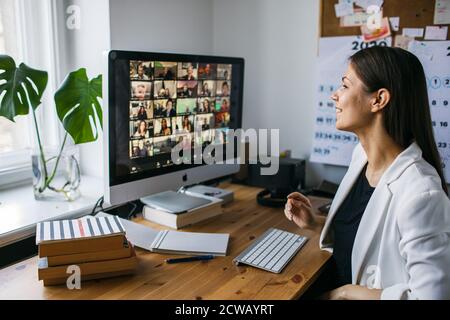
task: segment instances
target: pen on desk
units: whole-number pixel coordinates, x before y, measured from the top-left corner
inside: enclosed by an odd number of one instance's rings
[[[182,258],[178,258],[166,259],[166,263],[170,263],[168,264],[174,263],[187,262],[203,260],[209,260],[214,258],[214,256],[212,255],[203,255],[201,256],[197,256]]]

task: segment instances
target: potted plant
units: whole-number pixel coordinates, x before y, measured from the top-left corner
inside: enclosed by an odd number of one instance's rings
[[[70,148],[65,145],[69,134],[72,138],[75,144],[79,144],[91,142],[97,139],[99,130],[102,126],[102,110],[99,100],[102,96],[102,76],[100,75],[89,80],[85,68],[69,73],[54,95],[55,108],[59,119],[66,130],[61,145],[54,150],[46,149],[43,144],[42,137],[36,116],[36,111],[39,106],[48,81],[48,75],[46,71],[33,69],[22,63],[17,67],[15,61],[9,56],[0,54],[0,115],[14,122],[16,116],[31,114],[33,120],[37,142],[37,146],[32,154],[33,182],[34,195],[36,199],[41,199],[49,194],[60,195],[67,200],[75,200],[79,195],[80,174],[77,156],[73,153],[74,148]]]

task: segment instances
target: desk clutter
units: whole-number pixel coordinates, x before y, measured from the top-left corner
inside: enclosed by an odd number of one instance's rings
[[[70,220],[49,221],[38,223],[36,233],[36,243],[38,247],[38,279],[43,280],[44,286],[61,284],[65,284],[71,272],[67,273],[69,266],[75,265],[79,267],[81,280],[90,280],[133,273],[137,263],[137,258],[133,246],[126,237],[126,231],[118,217],[113,216],[103,217],[89,217]]]
[[[121,223],[124,227],[127,233],[128,238],[135,246],[148,251],[160,253],[195,255],[203,255],[208,254],[218,256],[226,256],[229,238],[229,234],[225,233],[212,233],[190,232],[184,232],[172,230],[156,230],[142,224],[120,218],[118,218]],[[112,217],[112,216],[101,211],[97,216]]]

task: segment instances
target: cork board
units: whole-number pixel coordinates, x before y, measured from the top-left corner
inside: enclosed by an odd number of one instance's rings
[[[393,35],[401,34],[403,28],[423,28],[433,25],[434,17],[435,0],[384,0],[383,9],[383,17],[392,17],[396,16],[400,17],[400,28],[398,32],[395,32],[391,30]],[[336,16],[334,6],[339,0],[321,0],[321,19],[320,23],[321,31],[321,37],[344,36],[357,35],[361,35],[360,27],[340,27],[340,20]],[[450,40],[450,31],[447,36],[447,40]],[[423,38],[415,38],[418,40],[423,40]]]

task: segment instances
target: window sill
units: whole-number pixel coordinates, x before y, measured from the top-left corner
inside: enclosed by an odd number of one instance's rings
[[[31,185],[20,186],[6,190],[0,191],[0,247],[7,245],[20,240],[35,235],[35,228],[37,223],[45,220],[77,218],[90,213],[98,199],[103,195],[103,180],[99,178],[86,176],[82,176],[80,188],[82,196],[74,202],[56,201],[36,201],[34,197]]]

